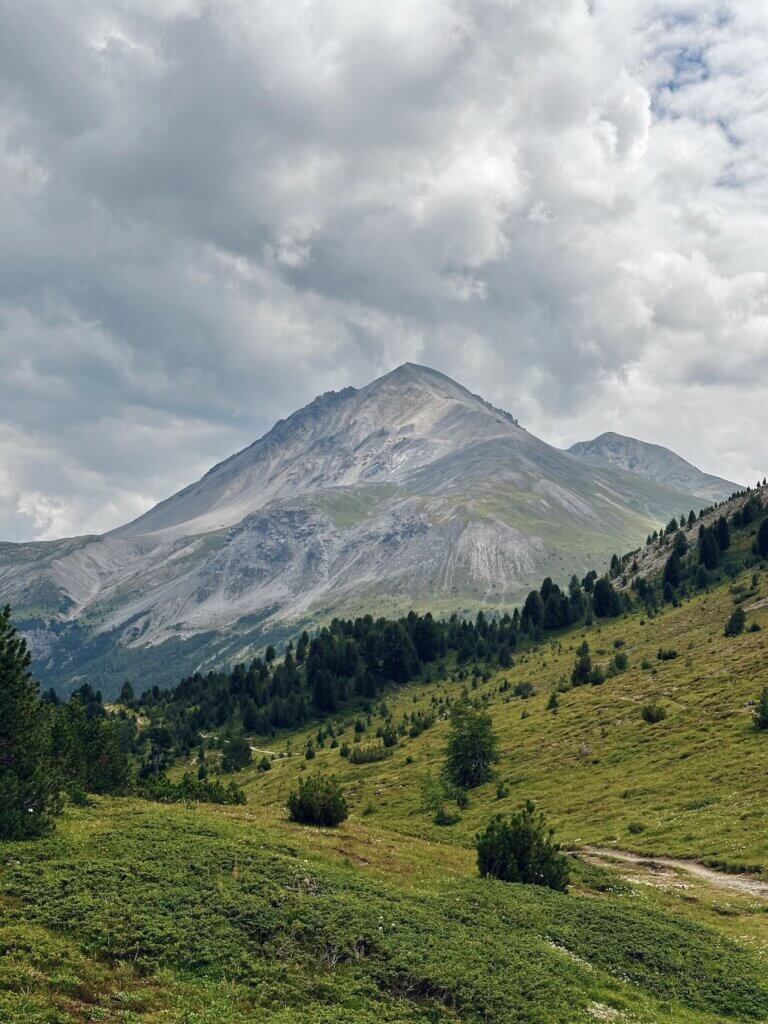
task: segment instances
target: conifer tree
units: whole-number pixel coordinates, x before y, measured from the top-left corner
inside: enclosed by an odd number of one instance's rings
[[[571,677],[571,682],[573,686],[580,686],[589,683],[592,671],[592,664],[587,641],[584,641],[577,651],[577,656]]]
[[[451,718],[451,727],[446,750],[446,773],[451,782],[465,789],[474,788],[490,780],[493,773],[492,765],[499,760],[497,737],[493,731],[490,717],[487,713],[477,710],[466,700],[454,706]]]
[[[768,557],[768,517],[763,519],[763,520],[758,531],[756,542],[757,552],[763,558]]]
[[[768,730],[768,687],[765,687],[762,691],[754,711],[754,718],[755,728],[759,731]]]
[[[728,550],[730,546],[730,531],[727,520],[724,516],[720,516],[716,522],[715,531],[718,546],[720,551],[724,552]]]
[[[702,536],[699,554],[700,563],[704,565],[707,570],[711,571],[718,567],[719,555],[719,547],[713,530],[706,530]]]
[[[47,706],[40,703],[37,684],[29,672],[30,656],[26,643],[12,624],[10,607],[6,605],[0,614],[0,840],[31,838],[44,834],[51,828],[53,815],[59,811],[58,793],[50,756],[50,737]]]
[[[607,577],[602,577],[595,582],[593,598],[594,612],[597,617],[601,617],[617,616],[621,610],[621,602],[619,596],[612,586]]]

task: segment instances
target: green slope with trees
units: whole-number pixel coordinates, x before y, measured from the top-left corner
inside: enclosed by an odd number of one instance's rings
[[[15,1022],[204,1022],[527,1021],[545,1024],[601,1020],[659,1022],[761,1021],[768,1018],[768,900],[749,890],[724,893],[698,880],[593,866],[588,857],[563,853],[589,844],[686,857],[768,878],[768,845],[762,824],[768,811],[768,583],[764,492],[760,490],[680,528],[677,522],[601,577],[593,573],[563,589],[549,580],[530,595],[518,615],[439,621],[427,616],[341,621],[239,668],[137,695],[127,686],[117,704],[106,706],[88,685],[63,704],[50,693],[39,700],[23,646],[5,614],[0,641],[1,821],[0,896],[0,1018]],[[295,717],[284,724],[274,715],[292,697]]]

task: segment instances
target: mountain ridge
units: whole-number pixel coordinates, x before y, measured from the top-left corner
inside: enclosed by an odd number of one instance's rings
[[[513,417],[434,369],[405,363],[362,388],[326,393],[274,426],[270,431],[131,523],[102,536],[36,544],[0,546],[0,588],[39,653],[38,673],[45,681],[71,686],[86,673],[105,673],[104,690],[114,688],[116,675],[140,672],[149,659],[156,663],[166,645],[181,662],[179,672],[239,656],[254,646],[283,635],[291,622],[315,623],[358,612],[404,613],[411,607],[443,612],[514,606],[545,574],[561,581],[606,563],[612,553],[633,549],[654,528],[684,508],[709,502],[613,466],[601,466],[550,445],[521,427]]]
[[[618,467],[679,490],[689,491],[715,502],[724,500],[734,493],[743,489],[742,485],[702,471],[679,455],[663,445],[648,442],[613,431],[606,431],[588,441],[577,442],[568,449],[570,453],[594,463]]]

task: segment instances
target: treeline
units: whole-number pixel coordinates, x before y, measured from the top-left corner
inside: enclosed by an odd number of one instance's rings
[[[221,803],[244,803],[243,793],[235,785],[186,777],[173,783],[160,772],[161,763],[147,756],[137,774],[133,756],[143,746],[152,751],[152,737],[143,733],[125,711],[109,715],[99,694],[86,683],[62,704],[52,690],[40,698],[38,684],[29,671],[31,657],[25,641],[12,624],[9,606],[0,611],[0,840],[31,838],[47,833],[62,808],[65,795],[75,804],[87,804],[89,795],[138,795],[157,800],[202,800]]]
[[[78,802],[85,802],[85,793],[123,793],[129,788],[130,772],[128,758],[121,749],[120,740],[115,724],[107,719],[102,704],[87,686],[62,705],[51,695],[41,701],[36,682],[29,671],[30,655],[25,642],[11,622],[10,609],[7,605],[0,614],[0,839],[23,838],[42,834],[50,828],[54,816],[61,811],[63,792]]]
[[[332,713],[349,701],[369,702],[391,687],[447,677],[450,664],[458,669],[470,662],[505,668],[511,665],[514,651],[521,645],[535,643],[550,633],[599,617],[617,616],[629,606],[628,599],[617,592],[609,579],[591,571],[581,580],[573,576],[565,592],[549,578],[526,597],[522,609],[493,618],[480,611],[474,620],[453,615],[445,621],[412,612],[398,620],[365,616],[354,619],[335,619],[311,638],[306,631],[288,645],[280,662],[273,647],[249,663],[236,665],[233,670],[193,674],[168,691],[153,686],[136,700],[128,687],[120,698],[143,712],[166,731],[178,753],[185,754],[202,743],[203,734],[220,732],[270,735],[280,728],[295,728],[312,718]]]
[[[653,578],[634,578],[631,583],[632,589],[651,612],[660,603],[674,604],[693,591],[705,589],[724,575],[736,575],[738,571],[768,557],[768,519],[765,508],[756,493],[748,491],[747,500],[730,516],[720,515],[708,525],[701,523],[695,531],[696,518],[693,514],[679,523],[674,518],[656,539],[662,549],[670,549],[661,574]],[[752,544],[740,544],[738,554],[731,554],[733,535],[746,530],[755,535]],[[635,562],[630,569],[630,573],[637,567]]]

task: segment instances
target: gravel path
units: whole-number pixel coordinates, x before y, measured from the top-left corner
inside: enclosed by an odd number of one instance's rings
[[[695,861],[665,857],[654,857],[617,849],[592,846],[584,846],[577,852],[587,860],[603,862],[610,860],[645,868],[652,871],[669,870],[687,873],[705,881],[713,887],[735,891],[747,895],[768,899],[768,883],[750,875],[731,873],[717,870]]]

